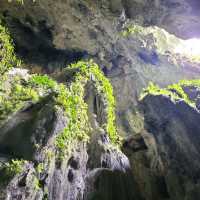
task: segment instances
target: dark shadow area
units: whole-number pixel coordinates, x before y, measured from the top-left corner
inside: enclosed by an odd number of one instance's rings
[[[159,63],[159,59],[158,54],[154,51],[150,52],[144,51],[140,51],[142,52],[138,52],[138,57],[144,62],[148,64],[155,65],[157,65]]]
[[[95,87],[94,88],[94,83],[90,82],[89,81],[85,87],[85,89],[86,87],[85,92],[86,90],[84,100],[87,103],[88,107],[88,115],[91,122],[94,123],[94,119],[93,118],[95,114],[96,118],[96,119],[100,126],[102,126],[106,121],[106,115],[104,105],[102,99],[102,98],[98,93]]]
[[[176,191],[179,191],[179,194],[174,193],[174,192],[171,188],[169,192],[170,196],[178,195],[175,199],[182,199],[186,198],[189,194],[187,191],[187,184],[190,183],[192,188],[194,192],[198,190],[197,185],[200,185],[200,179],[199,175],[200,167],[200,156],[199,158],[200,150],[200,116],[199,112],[191,107],[183,101],[177,102],[176,104],[166,97],[162,96],[155,96],[147,95],[140,104],[140,108],[143,110],[145,123],[145,129],[154,136],[158,149],[159,155],[161,156],[162,162],[166,164],[168,173],[167,184],[169,188],[176,187]],[[193,200],[200,198],[200,196],[197,198],[190,198]],[[171,182],[172,180],[176,180],[176,182]]]
[[[128,138],[123,142],[123,146],[122,146],[123,148],[131,150],[134,153],[140,151],[144,151],[148,149],[147,145],[146,145],[143,136],[142,138],[140,134],[136,134],[138,135],[134,135]]]
[[[41,146],[45,145],[49,137],[52,132],[53,126],[55,122],[55,114],[53,110],[50,106],[46,105],[44,100],[42,103],[39,103],[33,106],[33,105],[22,111],[17,113],[1,127],[0,138],[0,154],[1,154],[10,159],[22,159],[31,160],[33,159],[33,155],[36,150],[36,145],[41,145]]]
[[[89,57],[87,51],[83,51],[78,49],[58,49],[54,47],[53,41],[53,37],[52,32],[55,27],[48,27],[46,21],[42,20],[35,24],[29,16],[26,16],[25,21],[23,23],[17,19],[11,16],[8,11],[3,12],[4,19],[4,23],[6,23],[8,27],[15,44],[16,48],[16,52],[18,56],[28,64],[36,66],[42,67],[45,72],[50,73],[56,69],[60,69],[71,63],[75,62],[79,60],[84,59]]]
[[[106,169],[101,171],[101,172],[96,179],[94,184],[95,190],[95,191],[91,193],[88,199],[89,200],[143,200],[138,190],[138,188],[135,182],[134,183],[134,178],[129,172],[125,173],[120,171],[116,171],[106,170]]]

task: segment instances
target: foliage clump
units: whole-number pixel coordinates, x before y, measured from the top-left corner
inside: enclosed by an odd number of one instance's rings
[[[200,80],[198,79],[194,79],[196,80],[182,80],[175,84],[170,85],[165,88],[161,88],[157,85],[151,82],[149,83],[148,87],[144,89],[140,97],[140,101],[148,95],[152,95],[157,96],[162,95],[168,97],[174,102],[183,101],[189,105],[190,106],[196,109],[196,100],[198,99],[192,99],[186,91],[186,88],[194,88],[199,91],[200,87]]]
[[[26,0],[8,0],[8,2],[13,2],[14,1],[18,3],[23,5],[25,1]],[[34,2],[37,0],[32,0]]]
[[[2,120],[9,116],[11,114],[21,109],[27,103],[32,103],[32,104],[36,103],[41,99],[46,96],[50,93],[52,93],[56,90],[58,86],[57,82],[52,79],[46,75],[35,75],[37,74],[32,75],[26,80],[21,77],[17,75],[15,75],[10,78],[9,79],[9,74],[6,73],[5,76],[1,77],[2,82],[0,86],[0,120]]]
[[[5,187],[14,176],[19,174],[23,171],[24,167],[24,166],[26,162],[25,160],[18,160],[14,159],[9,162],[7,163],[1,163],[3,164],[0,169],[0,187]]]
[[[12,177],[13,176],[17,174],[19,174],[23,171],[23,167],[26,161],[22,160],[11,160],[11,161],[6,168],[6,173],[7,175]]]
[[[48,89],[52,89],[52,90],[56,88],[57,84],[56,81],[52,80],[54,79],[49,78],[49,76],[45,75],[33,75],[29,81],[30,85],[31,83],[32,85],[38,87],[36,86],[42,87]]]
[[[67,125],[60,135],[57,137],[56,141],[56,145],[59,150],[59,156],[62,157],[64,156],[66,149],[70,148],[71,144],[71,143],[74,139],[78,139],[83,141],[87,141],[88,140],[89,128],[87,112],[87,106],[83,99],[84,91],[83,85],[79,82],[74,82],[68,89],[65,85],[61,84],[59,86],[58,93],[56,97],[55,98],[55,102],[56,106],[61,106],[65,112],[69,120]]]
[[[87,105],[84,101],[84,93],[85,87],[88,81],[92,81],[97,91],[104,99],[106,103],[106,120],[107,118],[106,124],[102,125],[104,126],[112,142],[115,143],[119,142],[119,137],[117,134],[115,124],[115,100],[113,94],[113,90],[111,84],[101,71],[98,66],[98,65],[91,61],[87,62],[80,61],[80,62],[73,64],[66,69],[67,71],[71,70],[75,71],[74,78],[68,89],[62,84],[59,85],[58,94],[56,98],[56,104],[62,106],[69,118],[69,122],[67,126],[61,134],[57,138],[56,143],[61,153],[68,147],[70,146],[70,140],[76,138],[87,141],[90,130],[87,113]]]
[[[123,37],[126,37],[130,35],[137,35],[138,36],[143,33],[144,29],[142,26],[136,25],[128,25],[121,33]]]
[[[71,68],[76,69],[80,70],[79,71],[76,76],[76,80],[80,80],[82,76],[85,80],[92,80],[97,91],[103,98],[105,102],[106,106],[106,117],[107,121],[105,125],[106,129],[106,131],[113,142],[116,142],[119,138],[116,131],[115,120],[115,101],[113,93],[113,89],[111,84],[108,79],[104,76],[103,72],[99,69],[98,65],[91,61],[89,62],[79,62],[71,66]]]
[[[199,40],[197,39],[192,39],[184,40],[175,36],[175,35],[169,33],[165,30],[161,28],[156,26],[152,26],[144,27],[137,24],[132,23],[128,23],[124,28],[120,34],[124,37],[132,36],[138,40],[142,43],[141,47],[151,50],[153,49],[157,52],[162,55],[166,55],[170,61],[171,60],[174,64],[181,63],[184,61],[188,62],[199,63],[200,62],[199,47],[198,48]]]
[[[2,88],[7,84],[8,86],[6,90],[0,92],[0,120],[4,119],[10,115],[24,107],[26,103],[35,103],[50,93],[54,103],[55,109],[62,108],[69,121],[63,132],[56,137],[56,145],[59,151],[61,157],[65,155],[65,150],[69,147],[72,140],[78,139],[84,141],[88,141],[89,139],[90,127],[88,117],[88,110],[86,102],[84,101],[86,84],[89,82],[94,85],[98,95],[102,97],[104,103],[106,119],[102,126],[103,127],[113,143],[118,143],[119,141],[115,125],[115,101],[111,84],[98,67],[98,65],[91,61],[85,62],[80,61],[80,62],[73,64],[66,69],[69,70],[76,71],[73,75],[73,81],[69,84],[60,84],[50,78],[46,75],[31,75],[27,80],[17,77],[12,78],[12,81],[8,81]]]
[[[20,65],[20,60],[18,60],[15,54],[13,42],[10,36],[8,31],[5,27],[1,25],[1,21],[0,24],[0,75],[4,74],[4,73],[10,69],[10,68],[15,67]]]
[[[10,80],[5,81],[3,85],[1,85],[2,91],[0,91],[0,120],[2,120],[9,116],[11,114],[21,109],[25,104],[29,102],[34,103],[38,102],[44,95],[45,90],[42,87],[38,88],[34,86],[33,87],[33,83],[32,79],[26,81],[16,76],[15,77],[14,76],[10,82],[8,81]]]

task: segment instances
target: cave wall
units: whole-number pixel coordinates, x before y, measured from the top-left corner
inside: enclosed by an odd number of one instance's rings
[[[156,25],[182,38],[188,38],[200,35],[199,15],[197,11],[199,7],[198,1],[157,1],[142,1],[116,0],[111,1],[75,0],[67,1],[39,0],[34,3],[28,0],[22,5],[1,0],[0,5],[0,12],[3,20],[7,25],[15,42],[18,55],[25,60],[27,66],[40,67],[47,73],[51,73],[61,69],[69,63],[82,59],[93,58],[101,67],[104,73],[112,82],[117,102],[117,124],[119,132],[126,140],[122,149],[130,161],[130,171],[126,174],[121,173],[124,168],[120,163],[125,156],[115,150],[105,153],[105,149],[96,144],[103,138],[94,137],[93,144],[89,148],[91,152],[86,152],[86,146],[78,146],[74,154],[82,159],[79,164],[83,167],[73,170],[68,162],[62,165],[63,169],[57,169],[51,171],[54,177],[49,183],[51,190],[51,198],[54,199],[56,194],[61,198],[70,198],[71,193],[67,193],[70,189],[77,192],[80,188],[82,193],[85,186],[82,182],[85,175],[87,156],[90,155],[91,164],[98,163],[94,168],[102,167],[100,161],[101,154],[103,154],[105,169],[88,173],[88,190],[92,197],[108,200],[116,197],[115,189],[122,189],[123,198],[129,199],[133,198],[151,200],[156,199],[161,200],[168,199],[172,200],[185,199],[194,200],[198,199],[199,180],[198,175],[199,171],[198,146],[198,124],[199,114],[184,105],[175,105],[167,100],[152,97],[142,102],[142,107],[138,101],[138,97],[143,88],[151,81],[163,86],[176,82],[183,79],[199,78],[200,71],[199,64],[193,69],[192,64],[185,66],[178,66],[168,60],[167,56],[157,54],[156,63],[143,55],[151,55],[151,52],[146,52],[137,38],[131,37],[123,38],[120,34],[127,21],[133,21],[145,26]],[[122,167],[120,172],[110,172],[113,166]],[[135,187],[135,191],[125,188],[126,184]],[[97,155],[98,159],[92,154],[94,149],[98,149]],[[117,179],[118,185],[111,186]],[[65,189],[59,185],[66,183]],[[114,189],[114,194],[108,192]],[[12,186],[16,187],[15,180]],[[86,196],[90,194],[85,190]],[[167,112],[172,109],[172,114]],[[100,194],[106,190],[106,194]],[[105,186],[103,180],[106,180]]]

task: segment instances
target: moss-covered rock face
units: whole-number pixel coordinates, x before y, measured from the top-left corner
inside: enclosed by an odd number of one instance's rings
[[[17,73],[12,76],[12,72],[18,69],[13,69],[13,71],[9,71],[6,75],[5,79],[2,84],[1,103],[1,120],[7,120],[12,115],[19,111],[29,104],[34,104],[38,103],[48,96],[50,95],[56,108],[58,106],[62,108],[70,120],[69,124],[63,132],[60,137],[57,138],[57,145],[61,150],[65,145],[65,141],[76,138],[83,139],[88,137],[90,128],[87,113],[87,105],[84,100],[85,87],[89,81],[89,84],[93,84],[97,92],[96,95],[101,96],[104,110],[105,120],[101,121],[101,126],[105,129],[113,143],[117,143],[118,138],[115,125],[115,101],[113,95],[112,87],[108,80],[104,76],[97,65],[91,61],[89,62],[81,62],[71,65],[71,67],[67,69],[68,73],[73,70],[74,76],[73,80],[68,87],[63,84],[59,84],[46,75],[30,75],[26,81],[25,77],[20,77]],[[6,86],[8,90],[5,90]]]
[[[170,98],[174,103],[178,102],[183,101],[187,104],[195,109],[199,110],[199,94],[200,80],[198,79],[194,80],[182,80],[179,82],[175,84],[170,85],[166,88],[158,88],[160,87],[156,85],[151,82],[147,88],[145,89],[141,95],[140,100],[144,99],[145,97],[149,95],[158,96],[164,96]]]
[[[13,200],[17,199],[42,200],[46,199],[53,200],[75,199],[86,200],[92,199],[110,200],[123,199],[138,200],[195,200],[199,199],[199,103],[199,64],[174,54],[177,44],[183,40],[177,37],[188,38],[199,34],[199,13],[195,12],[199,5],[197,0],[185,0],[173,2],[159,1],[114,0],[110,1],[88,0],[71,0],[67,1],[57,0],[35,0],[14,1],[2,0],[0,4],[0,15],[2,22],[7,28],[0,26],[0,157],[0,199]],[[14,51],[24,61],[26,68],[31,69],[34,74],[30,74],[24,69],[15,68],[18,64]],[[144,88],[148,88],[143,93],[142,98],[138,99]],[[96,62],[86,61],[91,58]],[[9,29],[13,42],[8,34]],[[124,137],[123,142],[118,134]],[[123,154],[120,149],[122,143]],[[176,35],[170,35],[167,31]]]
[[[99,68],[92,60],[87,62],[79,62],[70,66],[63,71],[62,77],[70,77],[65,84],[59,83],[45,75],[29,75],[26,70],[13,68],[4,74],[1,85],[2,89],[0,97],[1,118],[0,151],[2,163],[0,173],[3,174],[1,181],[1,186],[2,198],[14,199],[16,189],[19,196],[25,197],[26,193],[30,194],[25,198],[36,199],[41,198],[58,199],[64,199],[64,196],[69,196],[73,195],[73,200],[84,193],[86,185],[90,185],[91,192],[95,190],[95,186],[85,180],[88,155],[96,165],[94,166],[90,164],[90,171],[95,167],[100,168],[107,168],[126,172],[129,168],[129,163],[126,157],[122,154],[118,148],[120,142],[115,125],[115,102],[112,87]],[[99,98],[99,102],[92,102],[95,109],[91,110],[88,109],[86,94],[91,85],[95,91],[93,99]],[[91,154],[95,153],[90,150],[87,155],[87,145],[89,149],[95,148],[95,152],[99,149],[95,157]],[[71,185],[75,180],[78,184]],[[58,173],[64,174],[62,178]],[[59,178],[60,184],[56,183]],[[24,187],[23,191],[19,188]]]
[[[16,57],[14,50],[13,42],[9,34],[7,29],[1,24],[1,21],[0,24],[0,73],[1,75],[7,71],[14,66],[16,66],[20,65],[20,62]]]

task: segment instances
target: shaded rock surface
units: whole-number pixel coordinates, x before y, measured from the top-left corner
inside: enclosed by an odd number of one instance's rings
[[[89,106],[89,116],[94,129],[90,144],[74,141],[72,151],[62,162],[55,159],[56,150],[53,142],[55,138],[65,126],[68,120],[61,111],[52,110],[49,99],[41,105],[33,105],[17,113],[1,126],[0,135],[0,160],[4,161],[14,158],[25,158],[29,160],[21,174],[12,180],[7,188],[0,187],[1,194],[0,199],[14,200],[21,199],[46,199],[73,200],[77,199],[134,200],[195,200],[200,199],[199,189],[199,161],[199,112],[191,108],[183,102],[175,104],[165,97],[159,96],[148,96],[142,102],[138,102],[138,97],[143,88],[151,81],[163,86],[185,79],[199,78],[200,68],[199,63],[174,63],[165,55],[159,55],[155,49],[151,50],[143,47],[140,40],[135,37],[120,37],[127,22],[132,21],[145,26],[156,25],[182,38],[188,38],[200,35],[199,4],[198,0],[154,1],[118,0],[106,1],[82,0],[64,1],[42,0],[34,2],[27,0],[23,6],[3,0],[0,3],[0,11],[3,21],[7,24],[16,44],[18,54],[37,72],[41,71],[51,73],[61,69],[67,64],[82,59],[93,58],[102,68],[105,74],[112,81],[117,102],[117,125],[120,133],[125,139],[122,149],[123,153],[111,145],[106,135],[99,126],[104,122],[105,118],[101,100],[90,85],[85,99]],[[42,172],[36,170],[38,163],[45,161]],[[200,92],[195,90],[190,95],[196,98]],[[152,44],[151,37],[146,40]],[[51,156],[48,152],[53,152]]]
[[[89,143],[77,139],[71,140],[68,144],[64,157],[60,157],[59,150],[56,144],[56,139],[62,132],[69,122],[68,118],[61,107],[53,105],[53,99],[50,95],[35,104],[31,103],[23,108],[11,114],[1,123],[0,142],[1,164],[0,173],[1,177],[0,182],[0,190],[1,194],[0,199],[5,200],[10,200],[27,199],[31,200],[36,199],[42,200],[46,199],[53,200],[98,199],[115,199],[116,197],[120,199],[142,199],[137,186],[131,173],[130,168],[129,160],[120,150],[117,146],[111,143],[105,131],[101,127],[99,122],[103,122],[104,118],[100,116],[105,114],[105,109],[101,100],[94,102],[93,99],[100,98],[95,92],[92,92],[92,86],[86,86],[86,101],[88,104],[89,119],[91,124],[91,138]],[[7,174],[6,168],[10,167],[6,162],[12,159],[23,159],[27,160],[21,166],[21,170],[13,174]],[[135,188],[125,187],[130,184]],[[109,189],[108,185],[111,186],[112,190]],[[106,192],[101,192],[106,189]]]
[[[144,125],[145,131],[141,132],[140,137],[144,139],[147,148],[144,148],[144,144],[140,142],[140,151],[135,152],[135,149],[138,145],[138,139],[133,138],[125,143],[124,147],[126,154],[132,163],[132,169],[142,187],[147,193],[146,199],[192,199],[199,198],[199,153],[199,126],[198,124],[200,113],[183,102],[174,103],[167,98],[162,96],[147,96],[141,103],[141,107],[144,113]],[[146,177],[144,180],[141,178]]]

